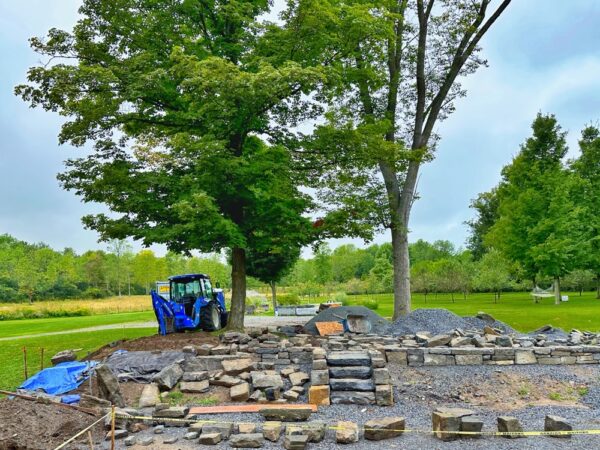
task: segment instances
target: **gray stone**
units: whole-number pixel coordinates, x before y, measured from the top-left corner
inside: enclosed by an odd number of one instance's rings
[[[461,347],[467,345],[471,345],[472,341],[472,338],[463,336],[461,336],[451,339],[451,340],[449,344],[451,347]]]
[[[546,431],[557,432],[572,431],[573,429],[572,425],[567,422],[564,418],[558,416],[552,415],[548,415],[545,417],[544,430]],[[572,434],[562,434],[559,433],[551,435],[552,437],[561,438],[570,438]]]
[[[330,400],[331,404],[353,404],[368,405],[376,403],[375,393],[371,392],[343,391],[342,391],[333,391],[330,396]]]
[[[163,444],[167,444],[167,445],[176,443],[177,442],[179,438],[176,436],[169,436],[164,438],[163,439]]]
[[[522,432],[523,428],[517,418],[509,416],[501,416],[497,418],[498,432]],[[518,438],[525,437],[522,435],[506,435],[502,437],[509,438]]]
[[[454,357],[456,365],[480,365],[483,363],[483,359],[482,355],[455,355]]]
[[[290,434],[285,436],[284,443],[284,448],[287,450],[303,450],[306,448],[308,441],[308,435],[294,435]]]
[[[138,439],[134,436],[128,436],[130,437],[125,438],[123,442],[125,446],[132,446],[136,444],[137,440]]]
[[[393,390],[392,385],[386,384],[388,385],[376,385],[375,390],[376,404],[379,406],[392,406],[394,402],[393,397]]]
[[[254,366],[254,362],[250,359],[234,359],[232,360],[226,360],[222,361],[223,369],[227,375],[239,375],[240,373],[253,371]]]
[[[373,370],[373,379],[375,384],[378,385],[386,385],[390,383],[390,377],[389,370],[386,368],[378,368]]]
[[[454,440],[459,436],[456,432],[460,431],[461,416],[448,412],[444,412],[436,410],[432,414],[432,429],[434,433],[434,436],[443,441],[449,441]]]
[[[161,424],[154,427],[153,433],[156,434],[163,434],[164,432],[165,426]]]
[[[238,432],[243,434],[246,433],[256,433],[257,425],[254,423],[239,423],[238,426]]]
[[[324,385],[329,384],[329,374],[328,370],[312,370],[311,373],[310,377],[311,381],[311,385]]]
[[[328,354],[327,357],[328,364],[331,366],[368,366],[371,364],[371,360],[370,356],[366,353],[360,352],[356,352],[342,351],[340,352],[333,352]]]
[[[199,433],[196,431],[192,431],[186,433],[183,438],[186,440],[194,440],[198,438],[199,437]]]
[[[183,377],[182,375],[182,380],[187,382],[187,381],[191,382],[208,380],[209,376],[207,371],[200,371],[198,372],[184,372]]]
[[[443,334],[439,334],[441,335],[436,335],[428,339],[426,346],[430,347],[444,346],[451,342],[452,337],[449,335]]]
[[[203,445],[215,445],[221,442],[222,441],[222,437],[220,433],[216,432],[217,433],[203,433],[201,434],[199,439],[199,443]]]
[[[158,386],[162,390],[171,390],[179,381],[182,377],[184,372],[179,364],[175,363],[168,366],[162,369],[161,371],[154,375],[153,380]]]
[[[439,366],[454,365],[455,361],[454,356],[450,355],[428,354],[424,354],[424,365],[429,366]]]
[[[359,438],[359,428],[357,424],[353,422],[345,421],[341,421],[337,423],[335,437],[336,435],[336,443],[341,444],[350,444],[358,442]]]
[[[330,381],[330,386],[333,391],[373,391],[375,386],[372,379],[339,378],[332,378]]]
[[[255,389],[262,389],[270,387],[277,388],[282,388],[284,385],[283,381],[280,375],[276,373],[270,373],[257,371],[253,371],[251,374],[252,384]]]
[[[513,342],[511,336],[502,335],[497,337],[495,342],[497,346],[504,347],[511,347],[513,346]]]
[[[145,385],[142,391],[139,401],[139,408],[150,407],[154,407],[159,401],[159,394],[160,394],[158,386],[153,383]]]
[[[296,372],[289,375],[289,379],[293,386],[300,386],[304,384],[310,380],[310,376],[304,372]]]
[[[238,401],[243,402],[248,400],[250,396],[250,387],[249,383],[243,382],[230,388],[230,397],[232,401]]]
[[[405,424],[405,419],[402,417],[385,417],[383,418],[373,419],[364,423],[364,438],[368,440],[378,441],[381,440],[388,439],[400,436],[404,432]]]
[[[225,387],[230,387],[234,386],[243,382],[240,378],[237,377],[233,377],[229,375],[223,375],[218,378],[211,380],[210,379],[210,384],[213,385]]]
[[[233,422],[218,422],[216,423],[205,423],[202,427],[202,435],[206,434],[215,433],[219,433],[223,439],[227,439],[230,437],[233,431]]]
[[[210,387],[208,380],[202,380],[204,381],[182,382],[180,384],[180,391],[184,393],[190,393],[195,394],[200,393],[204,393],[208,391]]]
[[[154,437],[152,436],[146,436],[148,437],[143,437],[138,440],[138,445],[143,446],[148,446],[153,444],[154,442]]]
[[[271,402],[279,400],[281,397],[281,389],[279,388],[272,387],[268,387],[264,389],[264,393],[266,398],[266,400]]]
[[[154,417],[169,418],[184,418],[187,414],[189,408],[185,406],[176,406],[170,407],[165,409],[155,410]]]
[[[69,362],[74,361],[78,358],[77,357],[76,353],[72,350],[65,350],[55,354],[51,359],[51,362],[53,366],[65,362]]]
[[[290,401],[296,401],[299,399],[300,395],[299,393],[291,390],[290,390],[283,392],[283,398]]]
[[[107,365],[104,364],[99,366],[95,369],[97,380],[98,389],[100,397],[110,401],[113,404],[119,407],[125,407],[125,402],[122,396],[118,380],[111,370]]]
[[[264,440],[264,436],[260,433],[245,433],[243,434],[237,434],[230,437],[229,442],[231,447],[240,448],[258,448],[263,446]]]
[[[264,438],[272,442],[276,442],[279,440],[282,430],[282,423],[279,421],[267,421],[263,423],[263,434]]]
[[[87,394],[82,393],[80,401],[79,406],[87,408],[97,409],[102,408],[110,408],[111,404],[110,400],[103,399]]]
[[[329,374],[331,378],[353,378],[366,379],[370,378],[372,374],[372,370],[370,366],[351,366],[347,367],[329,367]]]
[[[308,419],[312,413],[311,408],[285,409],[274,406],[269,406],[264,408],[259,411],[264,418],[269,421],[281,421],[285,422],[304,421]]]
[[[308,442],[316,443],[320,442],[324,439],[326,430],[326,423],[319,421],[314,422],[310,422],[298,426],[291,424],[287,426],[286,430],[286,434],[293,435],[295,434],[300,435],[308,435]]]
[[[315,370],[325,370],[328,368],[327,363],[327,361],[323,359],[313,360],[312,369]]]
[[[535,364],[537,363],[537,359],[535,355],[532,351],[521,351],[517,350],[515,353],[515,363],[519,365],[524,364]]]
[[[483,427],[483,421],[476,417],[470,416],[462,417],[460,425],[460,431],[466,432],[477,433],[481,432]],[[479,434],[461,434],[460,436],[464,438],[479,438],[482,436]]]
[[[129,434],[127,430],[123,429],[118,429],[114,430],[114,439],[117,440],[126,438]],[[113,431],[109,431],[106,436],[104,440],[111,440],[113,435]]]

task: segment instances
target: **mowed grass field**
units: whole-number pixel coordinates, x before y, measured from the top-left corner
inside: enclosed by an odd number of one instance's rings
[[[455,294],[453,303],[451,294],[429,294],[426,302],[423,294],[413,294],[412,303],[413,309],[422,308],[445,308],[461,316],[471,316],[483,311],[508,324],[517,330],[523,332],[530,332],[547,324],[564,329],[568,331],[573,328],[596,332],[600,331],[600,300],[596,299],[596,292],[585,292],[581,297],[578,293],[568,292],[562,293],[569,296],[569,301],[554,305],[554,298],[542,298],[539,303],[535,303],[530,293],[503,293],[495,304],[493,294],[485,293],[469,294],[465,300],[461,294]],[[360,304],[374,300],[378,303],[377,313],[389,319],[393,313],[393,299],[392,294],[378,294],[376,295],[364,295],[348,296],[348,304]]]

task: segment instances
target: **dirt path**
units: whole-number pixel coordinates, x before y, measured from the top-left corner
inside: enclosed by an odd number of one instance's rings
[[[23,335],[0,338],[0,341],[7,341],[17,339],[41,337],[77,333],[98,331],[102,330],[119,329],[144,328],[155,328],[158,326],[156,321],[147,321],[143,322],[130,322],[89,327],[69,330]],[[292,317],[254,316],[247,316],[245,319],[245,326],[248,327],[293,325],[302,325],[308,321],[311,317]]]

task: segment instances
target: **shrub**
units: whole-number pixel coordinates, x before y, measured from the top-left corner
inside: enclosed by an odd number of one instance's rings
[[[277,296],[277,302],[278,304],[283,306],[292,305],[299,305],[300,303],[300,299],[298,295],[296,294],[281,294]]]
[[[343,292],[338,292],[334,294],[333,300],[340,303],[344,306],[346,306],[349,304],[347,295]]]
[[[362,305],[372,310],[377,310],[379,306],[379,304],[376,300],[372,299],[367,299],[369,300],[365,300],[362,304],[364,304]]]

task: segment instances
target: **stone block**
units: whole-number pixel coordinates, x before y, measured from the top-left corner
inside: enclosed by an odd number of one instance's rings
[[[367,405],[371,405],[376,403],[375,392],[344,391],[333,391],[330,396],[330,400],[332,404],[352,404]]]
[[[483,356],[481,355],[456,355],[454,356],[456,365],[479,365],[483,364]]]
[[[357,424],[353,422],[345,421],[341,421],[337,423],[335,435],[336,439],[336,443],[341,444],[350,444],[358,442],[359,438],[359,428]]]
[[[457,439],[459,435],[456,432],[460,431],[461,420],[461,416],[448,412],[444,412],[437,410],[432,413],[432,429],[434,433],[434,436],[443,441],[449,441]]]
[[[455,360],[454,356],[450,355],[424,354],[424,366],[440,366],[455,365]]]
[[[368,440],[378,441],[381,440],[388,439],[400,436],[404,432],[405,426],[405,419],[402,417],[385,417],[383,418],[373,419],[364,423],[364,438]]]
[[[284,448],[287,450],[303,450],[306,448],[308,441],[308,435],[290,435],[285,435],[284,444]]]
[[[315,386],[318,385],[325,385],[329,384],[329,374],[328,370],[312,370],[311,373],[310,377],[311,381],[311,385]]]
[[[263,434],[264,438],[272,442],[276,442],[279,440],[282,430],[282,423],[279,421],[267,421],[263,423]]]
[[[243,434],[237,434],[230,437],[229,442],[230,446],[236,448],[261,448],[264,442],[264,436],[260,433],[245,433]]]
[[[373,380],[369,379],[338,378],[331,378],[330,381],[330,386],[332,391],[373,391],[375,386],[374,385]]]
[[[345,367],[342,366],[338,367],[329,367],[329,376],[332,378],[346,378],[367,379],[371,378],[372,374],[372,370],[370,366],[351,366]]]
[[[390,383],[390,374],[388,369],[386,368],[378,368],[373,370],[373,380],[376,385],[386,385]]]
[[[392,406],[394,402],[393,395],[393,389],[392,385],[376,385],[375,390],[376,405],[380,406]]]
[[[275,420],[276,421],[290,422],[301,421],[305,421],[309,418],[313,411],[309,408],[288,409],[278,408],[275,406],[269,406],[264,408],[259,411],[262,416],[267,420],[271,421]]]
[[[215,423],[205,423],[202,427],[202,435],[212,433],[219,433],[223,439],[227,439],[230,437],[233,431],[233,423],[229,422],[224,422],[220,423],[219,422]]]
[[[517,365],[532,364],[537,364],[537,359],[535,355],[532,351],[521,351],[517,350],[515,353],[515,362]]]
[[[230,397],[232,401],[236,401],[243,402],[248,400],[250,395],[250,386],[248,382],[244,382],[239,384],[235,385],[230,388]]]
[[[547,415],[545,418],[544,427],[544,431],[552,431],[557,432],[572,431],[573,429],[572,425],[567,422],[564,418],[558,416],[552,415]],[[558,433],[550,436],[558,438],[570,438],[572,434],[562,434]]]
[[[192,393],[190,394],[204,393],[208,391],[210,386],[208,380],[204,380],[202,381],[194,381],[188,382],[182,381],[180,384],[180,391],[184,393]]]
[[[478,433],[482,431],[483,425],[483,421],[479,418],[471,416],[461,417],[460,427],[460,431],[465,432]],[[461,434],[460,436],[463,438],[479,438],[483,435],[477,434]]]
[[[371,357],[367,353],[359,352],[350,352],[342,351],[340,352],[333,352],[327,355],[327,361],[330,366],[371,366]]]
[[[217,433],[202,433],[199,438],[199,443],[203,445],[216,445],[222,441],[222,436],[220,433],[216,432]]]
[[[330,387],[327,385],[321,385],[319,386],[310,386],[308,393],[308,403],[315,405],[330,405]]]
[[[523,429],[518,419],[514,417],[508,416],[501,416],[497,418],[498,432],[522,432]],[[509,438],[520,438],[525,436],[519,435],[505,435],[502,437]]]
[[[404,366],[408,364],[407,355],[407,353],[402,351],[386,351],[386,358],[389,364],[395,364]]]

